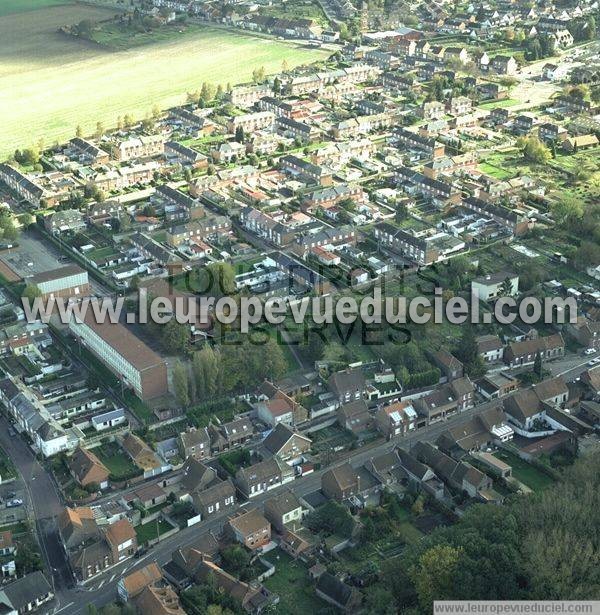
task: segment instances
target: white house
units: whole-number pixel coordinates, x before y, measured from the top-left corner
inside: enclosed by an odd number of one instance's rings
[[[518,275],[501,271],[494,274],[482,276],[474,279],[471,283],[471,292],[482,301],[488,301],[497,299],[502,296],[514,296],[518,294],[518,289],[519,279]]]

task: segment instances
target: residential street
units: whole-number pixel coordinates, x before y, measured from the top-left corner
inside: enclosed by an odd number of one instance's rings
[[[8,432],[10,425],[8,421],[4,416],[0,416],[0,445],[11,458],[24,483],[28,499],[28,510],[30,519],[35,520],[43,558],[45,559],[48,569],[52,571],[52,583],[58,596],[72,584],[72,579],[59,536],[56,524],[56,516],[64,509],[52,478],[39,463],[28,446],[21,437],[11,437]]]
[[[74,585],[56,527],[56,516],[63,507],[52,478],[39,463],[25,442],[19,437],[11,438],[8,434],[9,424],[5,417],[0,417],[0,444],[12,458],[25,483],[32,512],[35,517],[43,555],[52,574],[52,582],[55,588],[57,599],[46,612],[58,612],[70,615],[82,613],[89,602],[101,606],[116,599],[116,580],[126,573],[146,565],[148,561],[155,560],[161,565],[170,560],[173,550],[193,543],[199,536],[208,532],[219,532],[230,511],[175,534],[157,545],[141,559],[130,559],[99,575],[82,588]],[[495,405],[497,401],[484,403],[442,422],[421,429],[405,437],[399,437],[389,442],[377,441],[374,445],[349,451],[347,457],[353,466],[358,467],[370,458],[381,454],[397,445],[409,449],[417,440],[434,441],[445,430],[465,423],[472,417]],[[261,506],[266,500],[279,491],[291,488],[300,497],[319,489],[322,474],[329,469],[343,463],[346,459],[340,459],[333,465],[304,477],[252,500],[249,504]],[[553,374],[564,374],[568,380],[576,379],[586,368],[590,358],[572,355],[547,365]]]
[[[62,591],[60,595],[61,606],[58,611],[66,615],[75,615],[82,612],[88,603],[93,603],[98,607],[116,599],[116,585],[114,581],[124,574],[147,564],[149,560],[156,560],[161,566],[170,560],[173,550],[193,543],[199,536],[208,532],[218,532],[226,519],[233,512],[229,510],[225,514],[217,516],[190,528],[183,530],[155,546],[147,555],[140,559],[128,560],[93,579],[87,586]],[[452,426],[457,426],[466,422],[473,416],[493,406],[496,402],[487,402],[444,421],[424,428],[408,436],[396,438],[389,442],[377,442],[375,446],[356,449],[348,454],[352,465],[358,467],[372,457],[382,454],[397,445],[408,448],[418,440],[434,441],[444,431]],[[320,488],[321,477],[324,472],[344,462],[339,461],[333,465],[304,477],[298,478],[293,482],[273,490],[252,500],[249,504],[259,506],[275,494],[286,489],[291,489],[299,496],[304,496]]]

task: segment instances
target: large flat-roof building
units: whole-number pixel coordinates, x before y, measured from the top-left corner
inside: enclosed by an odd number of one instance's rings
[[[39,289],[42,298],[47,299],[61,297],[67,298],[72,297],[81,297],[89,295],[91,289],[87,271],[76,265],[68,265],[56,269],[36,274],[30,279],[30,283]]]
[[[74,315],[69,324],[71,331],[84,343],[86,347],[104,363],[131,388],[140,399],[147,400],[161,396],[168,392],[167,369],[165,361],[137,337],[121,324],[107,322],[97,323],[91,306],[86,313],[83,321]]]

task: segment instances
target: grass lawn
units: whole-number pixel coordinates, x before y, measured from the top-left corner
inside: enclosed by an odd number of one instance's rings
[[[161,535],[173,529],[173,527],[163,519],[151,521],[143,525],[140,525],[135,528],[136,536],[137,534],[138,545],[142,545],[148,541],[155,539]]]
[[[513,177],[514,173],[502,168],[486,162],[479,163],[479,169],[483,172],[487,174],[500,180],[508,179]]]
[[[478,105],[479,108],[488,110],[496,108],[507,108],[516,105],[520,103],[520,101],[516,99],[510,98],[506,99],[486,102]]]
[[[546,488],[554,482],[552,478],[532,465],[523,460],[518,456],[504,450],[500,450],[494,455],[512,467],[514,477],[534,491],[537,491]]]
[[[109,443],[93,449],[93,452],[97,455],[99,459],[107,468],[113,477],[117,480],[124,477],[128,477],[140,472],[139,469],[132,462],[126,454],[114,443]]]
[[[54,6],[68,4],[70,0],[0,0],[0,17],[21,13]]]
[[[279,549],[275,549],[264,558],[276,566],[276,573],[264,581],[265,588],[280,595],[280,601],[274,612],[288,615],[313,615],[326,607],[326,603],[316,596],[313,586],[309,580],[307,568],[302,562],[294,561],[290,556]]]
[[[0,532],[11,531],[14,537],[18,537],[20,535],[26,534],[30,532],[30,529],[26,523],[22,522],[18,522],[13,524],[0,526]]]
[[[325,58],[329,53],[319,49],[210,26],[194,28],[183,34],[175,34],[151,44],[120,51],[115,51],[59,33],[57,28],[87,19],[96,21],[110,18],[116,10],[82,5],[66,5],[31,10],[25,20],[18,15],[8,15],[0,21],[0,115],[6,118],[0,139],[0,158],[16,149],[33,145],[43,138],[46,145],[73,137],[78,124],[85,134],[92,134],[98,121],[106,127],[115,126],[119,116],[130,114],[137,118],[143,117],[155,105],[164,108],[185,102],[187,91],[199,91],[203,81],[224,85],[249,81],[254,69],[263,66],[268,74],[279,71],[284,59],[290,67]],[[11,6],[44,6],[54,2],[46,0],[0,0],[0,16]]]

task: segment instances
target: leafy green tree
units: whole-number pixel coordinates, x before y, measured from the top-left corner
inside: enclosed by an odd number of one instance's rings
[[[456,574],[458,570],[461,553],[461,549],[446,545],[436,545],[424,552],[420,557],[417,564],[410,572],[414,584],[416,589],[421,607],[429,612],[433,608],[433,600],[442,600],[452,596],[455,588]]]
[[[192,361],[192,368],[196,385],[197,394],[201,398],[209,399],[215,395],[218,383],[219,371],[219,354],[213,350],[211,346],[205,345],[202,350],[194,353]]]
[[[536,136],[530,136],[526,137],[520,137],[517,141],[517,146],[521,151],[525,159],[529,162],[536,164],[546,164],[551,160],[552,156],[551,152],[547,146]]]
[[[245,143],[245,132],[243,127],[242,126],[238,126],[235,131],[235,141],[241,144]]]
[[[345,537],[350,537],[353,531],[354,525],[354,521],[347,508],[341,504],[331,500],[308,515],[306,519],[306,525],[313,531],[318,532],[322,532],[328,535],[335,534]]]
[[[260,347],[261,364],[259,367],[259,376],[267,377],[276,380],[283,376],[287,369],[287,363],[282,348],[273,338],[269,338],[266,344]]]
[[[551,210],[554,217],[557,222],[564,222],[579,219],[584,215],[584,206],[582,200],[575,196],[569,195],[562,195],[559,200],[554,201],[551,206]]]
[[[238,575],[246,569],[250,561],[250,556],[247,550],[240,545],[234,544],[226,547],[221,551],[221,555],[224,566],[226,570],[233,574]]]
[[[536,375],[538,379],[542,379],[543,375],[543,364],[542,357],[539,351],[536,354],[534,362],[533,371],[535,375]]]
[[[187,351],[189,342],[189,325],[186,323],[179,323],[175,318],[171,318],[164,326],[162,331],[161,340],[167,352],[173,354],[182,354]]]
[[[479,378],[485,374],[486,370],[483,360],[478,351],[476,337],[473,328],[469,326],[464,325],[460,343],[454,350],[455,356],[463,363],[466,373],[473,379]]]
[[[586,240],[587,241],[582,241],[574,256],[574,262],[579,269],[583,270],[591,266],[596,266],[600,261],[600,243]]]
[[[187,407],[190,403],[188,373],[186,366],[181,361],[177,361],[173,368],[173,384],[175,395],[177,400],[183,407]]]
[[[513,293],[513,288],[511,280],[508,276],[502,283],[500,287],[500,296],[511,296]]]
[[[42,293],[38,287],[31,284],[28,284],[24,289],[22,293],[22,297],[28,299],[31,303],[36,297],[40,297]]]

